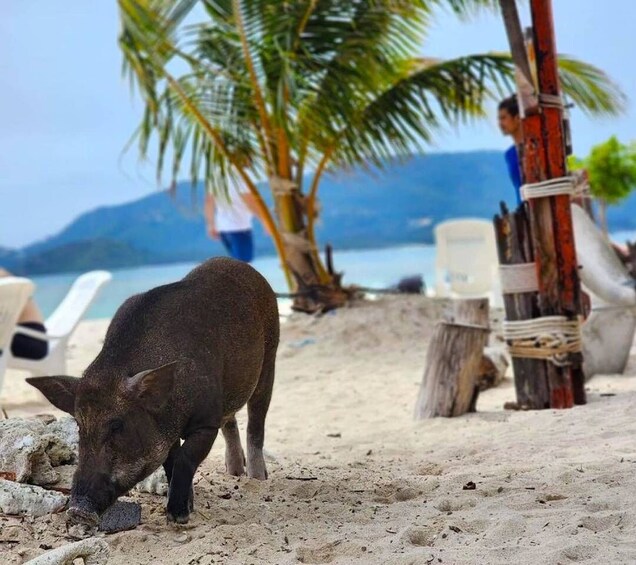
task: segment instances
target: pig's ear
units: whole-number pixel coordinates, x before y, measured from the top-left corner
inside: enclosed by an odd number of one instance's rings
[[[153,411],[161,409],[170,398],[174,383],[177,366],[179,362],[176,361],[157,368],[143,371],[129,378],[126,383],[127,390],[142,402],[146,409]]]
[[[32,377],[25,379],[28,383],[36,388],[56,407],[74,416],[76,392],[80,379],[66,376],[47,376],[45,377]]]

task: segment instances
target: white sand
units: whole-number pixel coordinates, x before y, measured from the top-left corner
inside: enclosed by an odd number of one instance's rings
[[[421,298],[383,300],[316,319],[298,316],[284,325],[274,397],[268,421],[266,447],[277,459],[269,462],[270,480],[265,482],[227,477],[223,470],[223,441],[221,436],[195,481],[196,511],[189,526],[177,530],[166,525],[161,497],[137,495],[143,506],[143,524],[135,530],[106,537],[113,553],[110,563],[126,565],[164,563],[174,564],[325,563],[395,564],[462,563],[481,564],[636,563],[636,350],[627,375],[596,378],[590,383],[589,405],[570,410],[511,413],[502,411],[503,402],[515,399],[511,381],[481,395],[477,415],[413,423],[412,414],[434,316],[431,302]],[[42,519],[0,518],[0,563],[19,563],[42,552],[39,544],[59,545],[66,542],[63,515]],[[11,416],[54,411],[23,382],[23,375],[9,373],[1,401]],[[70,372],[78,376],[99,349],[107,322],[82,323],[71,348]],[[476,490],[461,489],[469,481],[476,482]]]

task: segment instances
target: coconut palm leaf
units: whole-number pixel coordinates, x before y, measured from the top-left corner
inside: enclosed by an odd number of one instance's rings
[[[604,71],[590,64],[568,56],[560,55],[559,60],[559,70],[561,85],[564,92],[582,111],[591,116],[614,116],[624,112],[627,100],[625,95],[620,88]]]
[[[448,124],[455,124],[483,116],[485,101],[510,90],[513,65],[509,57],[495,54],[483,54],[443,61],[418,58],[404,63],[405,70],[400,73],[401,78],[352,117],[342,132],[341,149],[335,157],[339,162],[350,164],[368,159],[378,165],[395,154],[408,155],[416,147],[433,140],[436,131]]]

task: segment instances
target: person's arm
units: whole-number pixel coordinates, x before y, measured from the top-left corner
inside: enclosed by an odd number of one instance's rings
[[[271,236],[271,231],[261,210],[253,194],[249,192],[241,194],[243,200],[250,211],[255,217],[257,217],[262,224],[267,234]]]
[[[219,239],[219,233],[216,228],[215,221],[215,202],[213,194],[206,194],[204,205],[204,215],[206,223],[207,232],[209,236],[213,239]]]

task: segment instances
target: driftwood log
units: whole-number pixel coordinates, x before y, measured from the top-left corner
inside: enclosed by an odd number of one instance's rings
[[[415,418],[419,420],[438,416],[451,417],[474,411],[479,390],[478,379],[483,353],[488,340],[489,310],[487,299],[454,300],[452,312],[438,324],[429,346],[426,365],[415,410]]]

